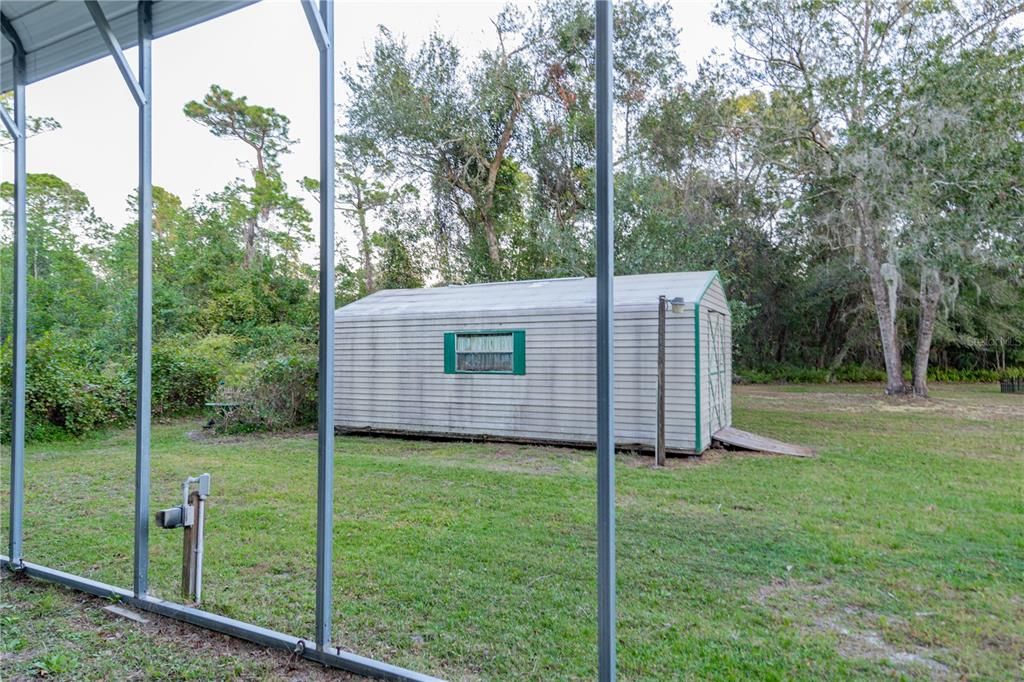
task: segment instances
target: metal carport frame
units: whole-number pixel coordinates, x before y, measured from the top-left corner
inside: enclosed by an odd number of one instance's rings
[[[319,52],[320,107],[320,235],[316,610],[313,642],[148,595],[152,317],[152,46],[154,35],[154,5],[171,8],[159,36],[205,21],[248,4],[251,0],[220,0],[204,3],[141,0],[137,3],[83,0],[106,52],[114,59],[138,107],[139,212],[135,504],[133,590],[116,587],[26,561],[23,556],[24,465],[27,316],[26,141],[27,137],[25,85],[102,56],[96,45],[82,41],[78,32],[72,51],[54,57],[53,40],[39,56],[26,50],[12,19],[0,8],[2,33],[13,52],[0,92],[14,91],[14,116],[0,106],[0,118],[14,142],[14,269],[12,409],[9,532],[8,556],[0,556],[0,564],[11,570],[96,595],[117,598],[133,606],[263,645],[286,649],[315,662],[382,679],[424,681],[436,678],[343,651],[330,645],[333,517],[333,461],[334,167],[334,0],[300,0]],[[613,341],[613,279],[614,271],[612,135],[612,0],[596,0],[597,212],[597,382],[598,678],[604,682],[615,680],[615,553]],[[138,75],[133,73],[121,45],[139,48]],[[135,15],[138,32],[125,41],[125,23]],[[118,5],[117,14],[109,19],[102,6]],[[39,9],[56,3],[39,2]]]

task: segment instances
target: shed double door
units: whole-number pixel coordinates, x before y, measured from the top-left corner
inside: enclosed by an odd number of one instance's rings
[[[728,353],[727,341],[728,331],[727,327],[728,321],[725,315],[719,311],[710,310],[707,317],[708,331],[708,342],[707,354],[709,394],[709,409],[706,418],[710,435],[729,425],[728,421],[727,402],[729,398]]]

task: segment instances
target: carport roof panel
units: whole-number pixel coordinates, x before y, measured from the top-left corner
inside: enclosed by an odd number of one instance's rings
[[[35,82],[109,55],[108,51],[84,2],[80,0],[3,0],[0,10],[22,43],[26,53],[27,83]],[[160,37],[209,20],[253,3],[258,0],[153,0],[153,37]],[[101,0],[100,4],[122,48],[127,49],[138,44],[137,0]],[[7,92],[13,88],[13,48],[5,38],[0,43],[0,91]]]

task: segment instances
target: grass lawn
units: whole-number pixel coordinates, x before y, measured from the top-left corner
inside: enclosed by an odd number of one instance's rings
[[[1024,675],[1024,395],[1000,395],[996,386],[937,385],[927,403],[884,400],[877,386],[736,387],[735,426],[820,449],[815,460],[713,452],[700,461],[672,460],[668,469],[652,470],[649,459],[621,453],[617,461],[619,665],[621,679],[1021,679]],[[594,453],[556,448],[341,437],[336,440],[335,541],[335,643],[349,650],[452,679],[591,679],[596,671]],[[171,423],[153,429],[153,509],[177,504],[181,479],[208,470],[213,480],[206,539],[205,608],[297,635],[312,636],[316,441],[311,434],[215,440],[190,437],[197,423]],[[102,615],[103,602],[30,581],[6,579],[0,597],[4,676],[30,675],[49,667],[68,678],[320,678],[324,671],[163,621],[144,627]],[[126,430],[79,442],[30,446],[27,466],[26,559],[123,586],[131,584],[133,435]],[[175,599],[180,572],[180,531],[152,530],[152,591]],[[186,654],[194,655],[182,671],[174,667]]]

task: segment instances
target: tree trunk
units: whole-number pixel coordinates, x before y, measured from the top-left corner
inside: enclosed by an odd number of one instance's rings
[[[358,193],[359,199],[356,208],[360,232],[361,243],[360,241],[364,282],[367,294],[373,293],[376,289],[375,276],[372,259],[372,247],[366,217],[366,209],[362,204],[361,197],[361,193]]]
[[[500,273],[501,260],[498,239],[492,217],[488,213],[484,217],[483,225],[485,236],[487,242],[489,258],[495,270],[495,274]]]
[[[890,295],[890,284],[884,276],[877,237],[869,227],[862,227],[862,253],[866,263],[869,277],[869,282],[877,318],[887,378],[885,392],[890,395],[907,393],[907,389],[902,373],[901,347],[898,329],[896,325],[895,295]]]
[[[254,216],[246,221],[245,225],[244,242],[244,260],[243,267],[248,270],[255,260],[255,255],[256,249],[255,244],[256,240],[257,218]]]
[[[500,272],[501,260],[500,249],[492,214],[494,208],[496,185],[499,172],[513,134],[518,117],[522,109],[522,101],[520,93],[516,93],[501,135],[499,139],[493,156],[488,165],[488,173],[484,189],[486,199],[480,212],[483,219],[483,226],[488,247],[489,258],[496,274]]]
[[[938,271],[929,267],[922,267],[919,300],[919,322],[913,372],[913,392],[916,396],[927,397],[927,373],[931,347],[938,307],[941,294],[941,284]]]

